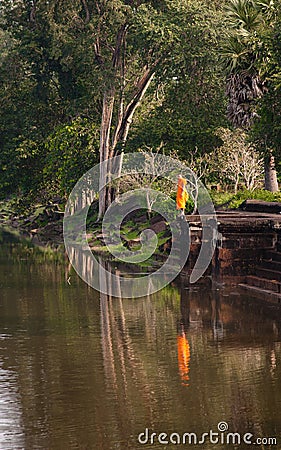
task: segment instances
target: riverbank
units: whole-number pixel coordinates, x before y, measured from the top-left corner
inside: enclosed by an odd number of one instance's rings
[[[9,202],[0,202],[0,226],[15,231],[20,235],[27,237],[36,245],[47,246],[56,249],[63,246],[63,226],[64,204],[61,202],[51,202],[47,205],[36,204],[28,210],[23,211],[17,210],[15,203]],[[141,248],[141,244],[140,235],[142,231],[148,228],[152,229],[156,234],[158,239],[158,246],[154,255],[157,258],[168,254],[171,243],[171,234],[169,225],[160,215],[156,214],[148,219],[146,212],[142,210],[138,210],[134,216],[134,220],[129,216],[122,222],[120,233],[121,242],[127,250],[136,251]],[[92,251],[105,256],[109,254],[108,250],[104,241],[104,236],[101,223],[96,222],[96,215],[90,213],[87,219],[87,240]]]
[[[269,297],[277,302],[281,302],[281,204],[277,202],[273,203],[250,200],[240,206],[240,210],[217,210],[217,214],[219,238],[211,261],[204,275],[217,281],[227,283],[232,282],[239,283],[244,288],[255,292],[255,294]],[[53,202],[46,206],[38,205],[28,214],[16,214],[11,205],[0,204],[0,226],[8,227],[21,235],[30,239],[34,244],[55,249],[63,249],[63,203]],[[170,226],[160,215],[154,215],[148,219],[146,212],[139,209],[132,217],[128,216],[121,226],[119,240],[117,228],[109,230],[111,240],[117,239],[115,249],[122,256],[123,247],[133,252],[137,252],[141,247],[140,235],[143,230],[150,228],[157,234],[158,244],[154,255],[139,265],[148,269],[155,269],[155,264],[167,259],[170,251],[172,240]],[[191,246],[187,262],[182,272],[182,276],[189,282],[189,278],[198,259],[202,245],[202,224],[199,216],[193,215],[186,215],[190,231],[190,241],[185,244]],[[87,240],[92,251],[107,258],[111,256],[105,243],[101,224],[96,222],[96,215],[91,211],[87,220]]]
[[[27,236],[40,245],[47,245],[54,247],[63,244],[63,234],[62,223],[65,205],[65,199],[59,196],[55,196],[48,200],[39,199],[35,200],[22,195],[22,196],[0,201],[0,226],[9,227]],[[223,192],[210,189],[209,193],[215,206],[218,211],[237,211],[239,214],[239,207],[246,201],[257,200],[269,203],[272,202],[277,203],[281,201],[281,193],[273,193],[263,190],[245,191],[247,190],[240,191],[235,194],[230,192]],[[161,221],[164,219],[152,216],[152,221],[147,220],[145,212],[141,213],[136,217],[132,217],[134,222],[127,220],[128,223],[123,228],[122,238],[125,244],[133,247],[139,244],[137,237],[140,231],[145,228],[153,226],[157,221]],[[90,213],[87,219],[88,231],[93,236],[89,236],[91,243],[95,250],[104,252],[104,246],[100,238],[101,230],[100,224],[96,224],[97,211],[94,204],[90,209]],[[163,240],[166,236],[159,235],[160,247],[166,243]],[[191,215],[191,221],[195,221],[196,217]],[[156,231],[157,235],[165,230]],[[188,205],[193,210],[193,205]],[[139,226],[142,221],[143,227]]]
[[[64,204],[59,198],[59,201],[50,202],[46,205],[40,204],[36,204],[27,206],[13,199],[9,201],[0,202],[0,226],[17,232],[22,236],[30,238],[34,244],[55,248],[63,244],[63,228],[62,224],[64,212]]]

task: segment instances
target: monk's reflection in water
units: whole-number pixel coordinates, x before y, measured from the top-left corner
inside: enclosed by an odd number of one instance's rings
[[[190,300],[188,297],[187,291],[182,283],[181,290],[181,320],[178,328],[177,343],[178,367],[181,384],[185,386],[189,386],[190,355],[190,345],[187,336],[187,332],[189,327],[190,319]]]

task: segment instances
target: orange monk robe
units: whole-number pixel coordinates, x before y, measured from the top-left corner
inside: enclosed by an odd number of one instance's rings
[[[183,333],[177,337],[178,357],[178,362],[179,372],[182,382],[182,384],[187,385],[188,385],[189,378],[189,374],[190,352],[190,348],[189,343],[185,335],[185,333]]]
[[[186,188],[187,181],[185,178],[181,177],[179,177],[178,180],[177,194],[176,201],[177,205],[177,209],[185,209],[186,203],[188,199],[188,194]]]

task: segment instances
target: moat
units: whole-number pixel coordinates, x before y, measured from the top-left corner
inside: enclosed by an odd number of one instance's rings
[[[194,286],[186,285],[180,277],[164,289],[154,295],[138,299],[113,298],[98,293],[86,285],[73,273],[68,281],[68,261],[55,258],[6,235],[2,240],[0,254],[0,321],[1,325],[0,344],[0,450],[35,449],[131,449],[148,448],[138,441],[138,437],[146,428],[157,433],[178,433],[193,432],[199,435],[217,427],[220,422],[227,422],[230,433],[251,433],[254,440],[260,438],[276,438],[280,449],[281,434],[281,320],[279,307],[256,298],[235,284],[202,283]],[[202,448],[226,448],[221,444],[205,443]],[[165,448],[156,440],[150,448]],[[262,445],[253,448],[271,448]],[[188,448],[182,444],[177,448]],[[229,448],[237,448],[230,443]]]

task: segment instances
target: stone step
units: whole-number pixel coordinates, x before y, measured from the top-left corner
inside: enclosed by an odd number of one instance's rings
[[[246,199],[239,207],[239,209],[245,211],[253,212],[257,212],[273,214],[280,214],[281,212],[281,203],[277,202],[271,202],[253,199]]]
[[[252,275],[248,275],[246,278],[246,284],[249,286],[256,287],[260,289],[266,290],[278,293],[281,293],[281,282],[280,282],[276,280],[270,280],[266,278],[257,277]]]
[[[266,251],[265,252],[265,258],[266,260],[279,261],[281,262],[281,252],[276,251],[272,250],[268,250]]]
[[[271,260],[262,260],[261,265],[260,263],[260,268],[263,268],[268,269],[272,271],[277,271],[281,272],[281,261]]]
[[[255,271],[255,276],[266,279],[273,280],[281,281],[281,272],[274,270],[258,267]]]
[[[234,232],[228,233],[220,230],[223,236],[222,239],[222,247],[229,249],[235,249],[239,248],[244,249],[259,249],[257,248],[263,249],[267,248],[273,250],[274,244],[274,233],[267,232],[255,233],[252,229],[249,233],[245,233],[243,230],[238,232]]]
[[[252,291],[255,295],[255,297],[258,293],[260,297],[261,295],[264,300],[265,296],[275,303],[280,304],[281,302],[281,293],[274,292],[270,290],[263,289],[255,286],[247,285],[249,284],[240,283],[239,286],[251,292]]]

